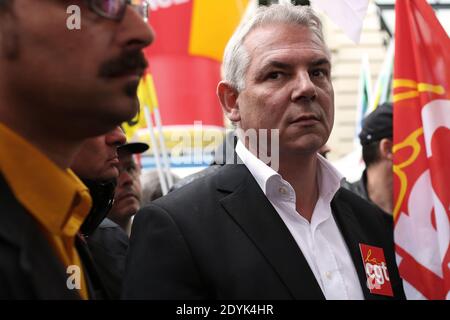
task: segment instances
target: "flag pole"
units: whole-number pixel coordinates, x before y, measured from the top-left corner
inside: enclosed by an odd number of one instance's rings
[[[368,112],[370,108],[370,104],[372,100],[371,93],[372,88],[371,83],[371,77],[369,59],[367,53],[364,53],[362,57],[361,64],[361,69],[359,82],[358,95],[358,101],[356,115],[356,121],[354,142],[355,146],[360,146],[358,136],[361,130],[362,126],[362,122],[365,116]]]
[[[148,131],[149,129],[151,148],[152,148],[155,159],[158,175],[161,184],[162,194],[165,195],[168,193],[168,189],[166,181],[162,167],[161,162],[159,149],[157,145],[157,141],[154,132],[154,128],[150,113],[149,108],[148,106],[144,106],[145,120],[146,118],[147,125]]]
[[[391,83],[390,79],[392,76],[393,72],[394,56],[395,42],[393,38],[391,38],[381,70],[378,76],[376,84],[374,88],[368,112],[371,112],[377,108],[377,106],[385,102],[389,99],[389,93]]]
[[[160,117],[159,107],[154,84],[153,77],[150,76],[149,80],[149,84],[147,89],[149,90],[149,95],[151,99],[153,107],[153,111],[156,127],[159,133],[159,140],[162,156],[163,166],[163,170],[166,176],[169,190],[173,186],[174,182],[173,183],[173,178],[170,172],[170,163],[164,137],[162,126],[161,115]]]
[[[162,158],[164,167],[164,169],[168,183],[169,190],[173,185],[175,183],[173,182],[173,178],[170,172],[170,163],[166,146],[163,133],[161,118],[158,108],[157,107],[154,111],[154,113],[155,123],[159,133],[159,140],[162,154]]]

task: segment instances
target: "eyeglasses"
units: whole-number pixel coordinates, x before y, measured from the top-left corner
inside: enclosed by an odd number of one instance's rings
[[[85,0],[88,2],[89,8],[97,14],[105,18],[115,20],[122,20],[125,14],[127,5],[131,5],[131,6],[146,22],[148,19],[148,15],[149,9],[148,0]]]

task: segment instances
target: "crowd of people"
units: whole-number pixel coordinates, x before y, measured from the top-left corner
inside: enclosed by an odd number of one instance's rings
[[[67,30],[66,1],[0,0],[0,299],[395,299],[405,298],[395,260],[392,216],[392,105],[383,105],[367,118],[360,136],[366,169],[360,182],[350,185],[324,156],[334,120],[334,96],[330,54],[323,37],[321,21],[310,7],[279,4],[261,7],[237,28],[226,47],[223,62],[223,80],[218,84],[217,95],[225,115],[236,126],[236,133],[226,139],[223,146],[234,149],[232,161],[217,161],[205,171],[177,182],[168,195],[163,197],[155,175],[148,175],[141,185],[141,167],[135,156],[149,149],[145,143],[127,142],[121,124],[136,116],[139,106],[135,90],[148,64],[142,51],[154,41],[154,34],[146,19],[145,1],[102,1],[112,5],[98,5],[99,1],[79,2],[84,15],[81,30]],[[368,269],[366,263],[371,262],[362,247],[375,248],[382,251],[383,282],[378,281],[380,275]],[[254,145],[246,131],[277,130],[279,140],[258,138]],[[260,156],[261,150],[277,150],[268,160]]]

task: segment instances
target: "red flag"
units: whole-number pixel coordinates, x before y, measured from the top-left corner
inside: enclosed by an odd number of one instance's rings
[[[394,74],[394,195],[395,202],[394,211],[396,252],[400,274],[404,280],[405,291],[409,299],[450,299],[450,252],[449,248],[450,236],[450,115],[450,39],[438,21],[432,9],[425,0],[396,0],[396,27],[395,38],[396,44]]]
[[[171,0],[167,1],[149,1],[151,11],[150,22],[156,33],[155,41],[146,51],[160,106],[161,116],[165,125],[193,125],[194,121],[202,121],[203,125],[210,125],[223,127],[224,123],[223,113],[216,95],[216,88],[220,78],[220,67],[223,50],[228,39],[238,24],[249,0],[225,1],[197,0]]]

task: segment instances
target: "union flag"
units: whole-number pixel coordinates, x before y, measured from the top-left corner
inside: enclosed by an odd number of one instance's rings
[[[396,0],[396,9],[395,54],[393,91],[394,111],[394,207],[395,235],[397,262],[404,284],[406,294],[409,299],[450,299],[450,253],[449,249],[450,235],[450,57],[450,39],[436,17],[433,10],[425,0]]]

